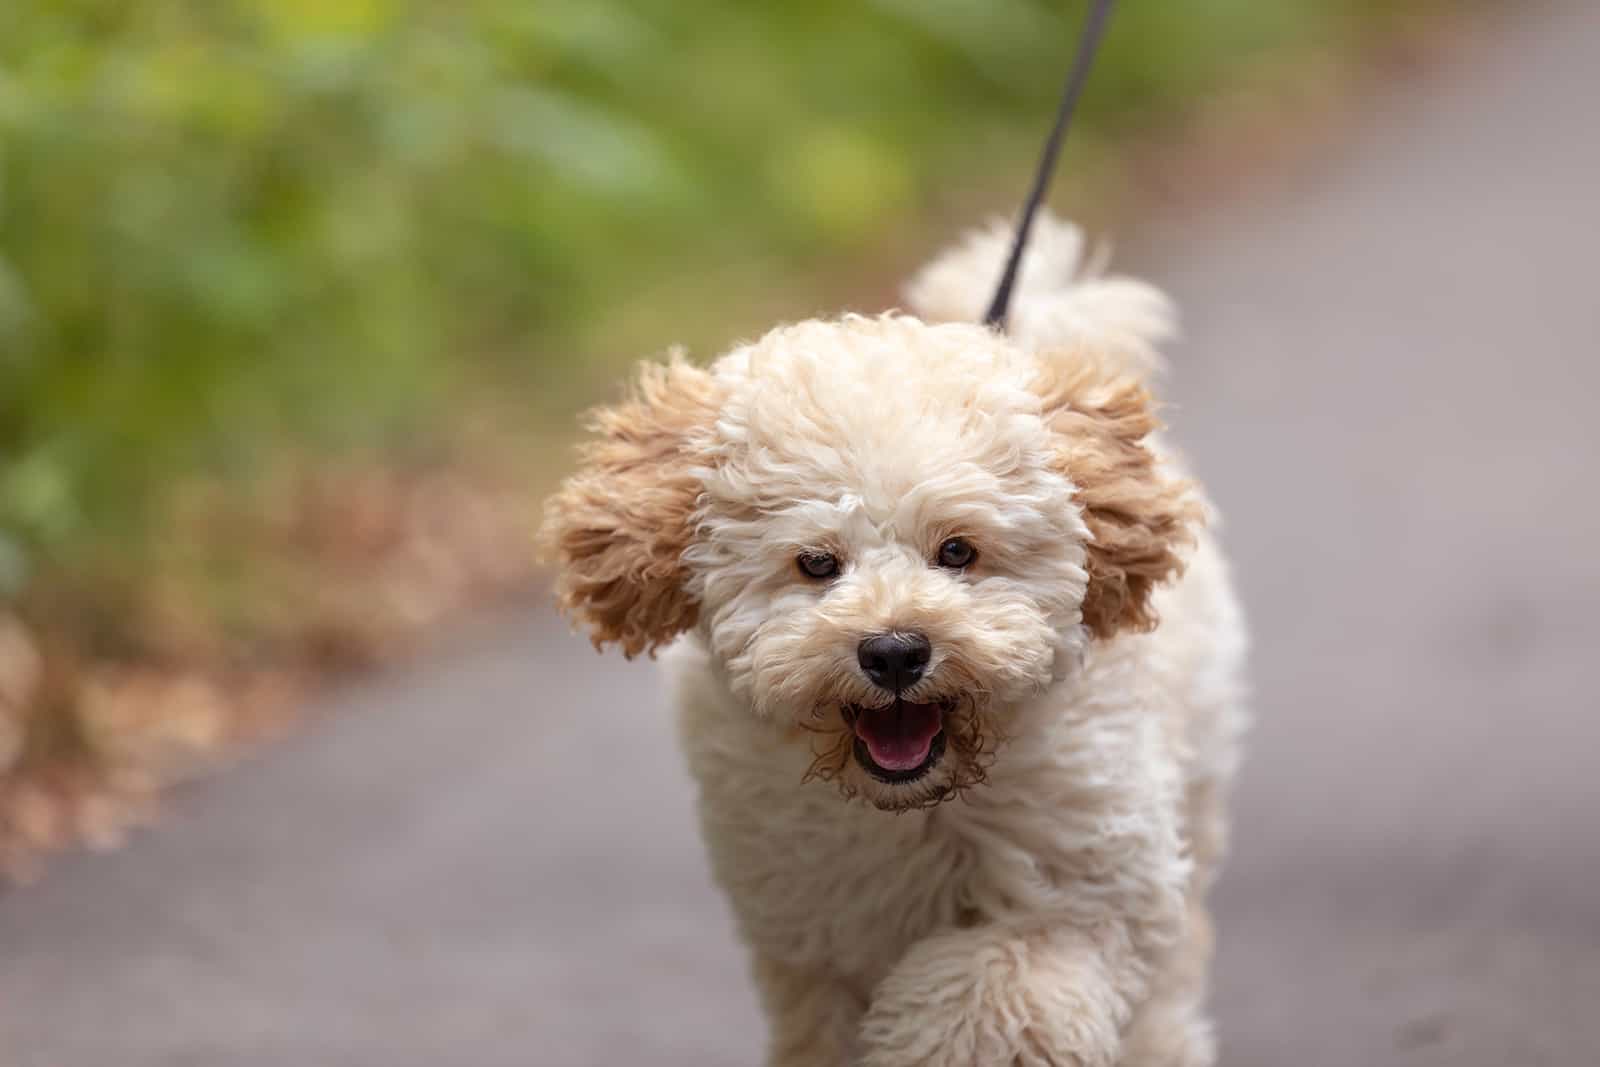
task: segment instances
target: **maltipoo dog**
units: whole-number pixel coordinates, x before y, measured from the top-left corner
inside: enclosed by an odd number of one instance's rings
[[[1165,297],[1141,282],[1096,276],[1074,226],[1041,219],[1005,332],[975,325],[1006,252],[1004,228],[976,235],[926,269],[906,292],[913,311],[784,325],[701,369],[678,358],[645,369],[630,400],[598,412],[581,468],[549,503],[544,538],[559,567],[559,601],[602,644],[631,655],[669,645],[666,661],[714,872],[732,902],[770,1025],[769,1064],[790,1067],[974,1065],[1208,1065],[1215,1059],[1204,1003],[1211,934],[1204,899],[1224,846],[1224,801],[1242,718],[1243,622],[1199,492],[1159,440],[1148,384],[1170,318]]]

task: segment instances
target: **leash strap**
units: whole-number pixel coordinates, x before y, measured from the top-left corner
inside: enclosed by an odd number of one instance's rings
[[[1035,174],[1033,185],[1022,211],[1005,268],[983,322],[987,326],[1003,329],[1006,323],[1011,296],[1035,216],[1048,188],[1066,131],[1069,126],[1101,40],[1113,0],[1094,0],[1081,33],[1075,57],[1064,88],[1057,114]]]

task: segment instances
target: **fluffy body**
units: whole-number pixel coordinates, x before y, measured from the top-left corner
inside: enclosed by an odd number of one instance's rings
[[[558,589],[567,610],[629,654],[662,645],[711,860],[749,949],[771,1029],[769,1063],[779,1067],[955,1065],[1202,1067],[1215,1059],[1203,1005],[1211,935],[1203,901],[1225,841],[1223,800],[1242,723],[1243,623],[1199,494],[1156,438],[1146,383],[1170,318],[1165,300],[1147,285],[1086,270],[1077,229],[1046,219],[1025,265],[1009,334],[974,326],[1004,250],[996,231],[975,236],[924,271],[908,290],[916,316],[849,317],[782,327],[700,371],[679,361],[647,371],[633,402],[601,414],[584,468],[551,503],[545,537],[563,569]],[[881,708],[897,698],[943,706],[946,753],[912,781],[884,781],[858,758],[853,709]],[[897,697],[886,693],[857,666],[862,638],[895,631],[926,634],[933,652],[923,677]],[[940,543],[956,535],[976,547],[977,559],[961,570],[938,565]],[[796,569],[797,554],[832,554],[840,573],[820,582]]]

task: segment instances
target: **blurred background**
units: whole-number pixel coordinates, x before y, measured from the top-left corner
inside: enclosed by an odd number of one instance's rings
[[[0,767],[11,779],[0,792],[0,863],[20,869],[39,848],[83,836],[112,843],[143,795],[230,745],[274,730],[304,689],[334,669],[372,662],[464,607],[535,584],[527,544],[540,497],[567,464],[576,411],[612,390],[620,366],[681,343],[702,355],[781,319],[892,302],[902,274],[961,228],[1013,210],[1051,113],[1078,15],[1076,5],[1017,0],[805,4],[296,0],[21,1],[0,10]],[[1418,35],[1425,13],[1376,2],[1128,4],[1097,68],[1062,196],[1106,225],[1197,179],[1160,173],[1179,141],[1207,120],[1298,126],[1282,95],[1312,107],[1367,70],[1374,51]],[[1247,137],[1212,139],[1243,168],[1259,147]]]
[[[333,0],[12,0],[0,7],[0,885],[0,940],[0,1064],[119,1064],[753,1062],[761,1039],[742,963],[698,852],[684,783],[649,667],[594,658],[552,618],[530,546],[541,498],[569,466],[578,410],[611,395],[629,363],[683,343],[700,359],[779,320],[894,304],[899,280],[965,228],[1016,210],[1049,120],[1085,5],[1047,0],[880,0],[794,4]],[[1239,798],[1238,864],[1223,888],[1219,1006],[1229,1059],[1246,1064],[1588,1064],[1600,1062],[1600,799],[1590,779],[1597,510],[1589,503],[1599,326],[1587,288],[1600,160],[1590,116],[1600,23],[1589,4],[1219,0],[1119,5],[1066,152],[1053,200],[1180,299],[1189,340],[1174,353],[1169,420],[1216,493],[1256,627],[1260,729]],[[592,793],[623,760],[631,787]]]

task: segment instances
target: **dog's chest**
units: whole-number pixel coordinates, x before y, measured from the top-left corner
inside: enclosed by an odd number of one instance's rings
[[[981,863],[972,834],[958,834],[949,806],[897,814],[881,811],[860,800],[846,801],[832,783],[803,780],[811,757],[806,747],[784,739],[729,700],[707,673],[689,670],[679,694],[680,738],[699,789],[699,819],[716,878],[727,894],[745,940],[760,954],[797,969],[822,970],[848,978],[865,990],[883,976],[913,942],[963,921]]]
[[[742,817],[731,818],[723,805],[715,828],[708,826],[708,841],[719,880],[728,892],[746,938],[762,953],[797,968],[826,970],[854,980],[864,989],[870,988],[917,939],[963,922],[976,861],[972,846],[943,827],[938,810],[894,815],[857,803],[845,804],[831,787],[804,787],[793,792],[777,810],[756,805],[741,808]]]

